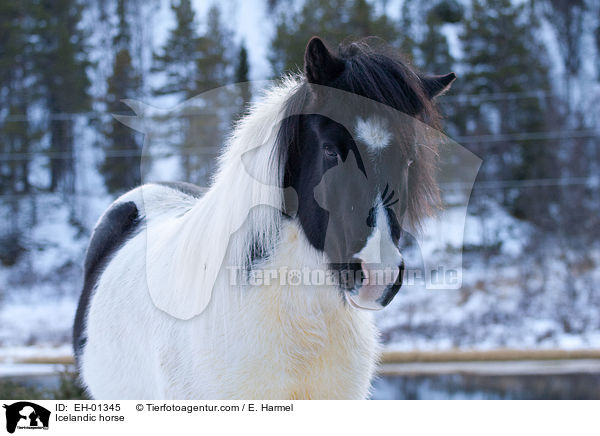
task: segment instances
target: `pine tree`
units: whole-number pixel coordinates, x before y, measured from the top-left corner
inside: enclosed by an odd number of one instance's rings
[[[594,34],[596,46],[596,70],[598,79],[600,82],[600,20],[598,17],[596,23],[596,28]],[[600,16],[600,4],[597,4],[596,13],[596,17]]]
[[[426,14],[425,3],[418,0],[403,0],[401,8],[401,14],[399,22],[399,26],[401,30],[401,35],[400,48],[403,54],[414,61],[415,57],[418,53],[418,45],[423,33],[423,18]]]
[[[449,46],[446,36],[442,32],[442,27],[447,23],[456,24],[463,18],[464,10],[457,0],[438,0],[431,2],[423,2],[415,0],[405,0],[402,4],[399,25],[402,32],[401,49],[405,55],[409,57],[425,71],[438,73],[451,67],[454,61],[450,55]]]
[[[600,5],[597,1],[589,0],[546,0],[541,4],[546,18],[553,26],[557,41],[558,51],[564,66],[563,79],[564,98],[566,105],[561,101],[557,104],[551,105],[550,109],[557,113],[553,122],[554,130],[585,129],[596,127],[596,120],[590,116],[589,106],[585,104],[577,104],[586,100],[585,95],[575,99],[575,90],[587,92],[590,83],[578,83],[585,61],[587,33],[597,24],[598,49],[595,58],[600,59]],[[597,235],[600,224],[598,198],[598,190],[585,184],[558,188],[555,196],[560,199],[560,207],[555,215],[560,216],[563,235],[569,242],[577,242],[576,234],[585,235],[584,244],[588,244],[590,235]],[[557,145],[561,159],[561,177],[594,177],[599,172],[597,138],[566,138]],[[600,62],[598,64],[600,74]]]
[[[184,98],[188,99],[208,90],[217,88],[233,81],[232,65],[232,34],[223,24],[220,10],[217,6],[213,6],[209,9],[206,19],[206,32],[200,37],[196,31],[197,26],[194,12],[190,0],[181,0],[177,3],[172,3],[171,7],[175,15],[176,25],[169,35],[168,40],[159,53],[154,53],[154,66],[153,71],[166,74],[166,81],[162,86],[154,91],[155,95],[182,93]],[[245,53],[246,59],[246,76],[247,74],[247,53]]]
[[[153,60],[153,71],[166,76],[166,80],[153,91],[156,96],[172,94],[178,95],[185,100],[189,100],[199,94],[197,86],[198,78],[198,63],[201,55],[200,50],[200,39],[196,31],[197,25],[194,10],[190,0],[171,1],[171,9],[175,17],[175,26],[170,32],[167,40],[160,53],[154,53]],[[174,121],[168,120],[167,128],[168,134],[172,138],[171,143],[175,144],[175,152],[181,156],[183,175],[184,180],[191,181],[192,163],[196,158],[191,155],[195,139],[193,129],[194,119],[197,114],[189,101],[183,110]]]
[[[33,11],[36,25],[35,34],[39,41],[36,45],[35,66],[46,109],[53,117],[50,121],[50,155],[58,154],[58,157],[50,159],[50,189],[70,193],[74,192],[74,121],[71,117],[64,118],[56,115],[89,110],[91,102],[88,92],[90,83],[85,70],[90,64],[87,58],[88,50],[85,33],[81,26],[83,6],[78,0],[59,0],[52,2],[36,2]]]
[[[197,80],[197,63],[199,59],[199,40],[196,30],[197,26],[194,12],[190,0],[182,0],[171,3],[171,8],[175,16],[176,24],[170,33],[166,43],[161,49],[162,53],[155,53],[153,57],[154,62],[153,71],[167,75],[166,82],[159,88],[154,90],[154,95],[177,94],[183,94],[184,99],[189,99],[197,94],[196,84]]]
[[[232,42],[232,34],[230,30],[226,28],[222,21],[221,12],[218,6],[214,5],[208,10],[207,17],[207,28],[205,33],[200,38],[200,55],[197,62],[198,74],[196,84],[196,89],[201,92],[220,87],[232,82],[233,78],[233,53],[231,52]]]
[[[303,65],[302,61],[305,47],[311,36],[318,35],[333,46],[349,38],[354,39],[369,36],[378,36],[390,43],[398,42],[398,33],[393,23],[389,21],[385,15],[376,15],[373,3],[365,0],[335,0],[331,1],[317,0],[305,0],[299,13],[281,11],[276,22],[275,36],[271,43],[271,52],[269,58],[275,77],[286,71],[298,71]]]
[[[221,144],[231,121],[243,104],[235,92],[220,87],[234,82],[234,57],[231,31],[222,23],[220,8],[214,4],[208,11],[206,18],[206,30],[202,35],[198,35],[195,13],[189,0],[181,0],[170,5],[175,16],[176,26],[171,31],[160,53],[155,53],[153,72],[165,74],[165,81],[159,88],[154,90],[155,95],[178,94],[186,101],[174,118],[168,119],[165,129],[174,145],[174,152],[181,157],[182,178],[187,181],[200,184],[207,183],[214,164],[214,156],[211,150]],[[248,67],[246,58],[246,66],[238,65],[242,73],[245,67],[246,81]],[[250,97],[242,94],[243,99]]]
[[[0,194],[3,198],[1,212],[4,219],[0,219],[0,263],[10,266],[14,264],[25,250],[24,235],[30,221],[23,218],[22,203],[30,199],[29,195],[31,189],[29,176],[32,153],[41,133],[29,120],[28,114],[32,101],[40,96],[30,84],[34,76],[33,64],[34,58],[33,47],[29,42],[29,35],[32,31],[32,4],[26,0],[22,2],[4,2],[0,3],[0,84],[0,128]]]
[[[235,82],[238,83],[249,82],[249,72],[248,53],[244,42],[242,40],[238,53],[237,63],[235,71]],[[247,101],[250,99],[244,99]]]
[[[413,51],[418,60],[420,69],[426,73],[435,74],[444,74],[454,70],[456,61],[450,52],[449,42],[442,30],[444,25],[457,23],[463,18],[464,12],[463,7],[454,0],[441,0],[425,12],[425,32],[418,44],[416,35],[411,38],[414,44]],[[445,120],[443,129],[451,135],[456,135],[460,132],[457,126],[462,124],[461,118],[463,114],[460,108],[452,102],[446,103],[446,99],[438,99]],[[462,83],[462,78],[452,85],[452,94],[459,94]]]
[[[455,6],[453,2],[445,1],[439,3],[428,11],[426,15],[426,29],[424,37],[418,47],[421,57],[421,69],[434,74],[441,74],[446,72],[451,69],[455,61],[450,53],[450,50],[447,38],[441,31],[442,26],[447,23],[451,23],[460,20],[462,13],[459,6]]]
[[[546,17],[553,25],[557,35],[558,45],[565,69],[565,84],[568,107],[571,111],[573,102],[571,96],[573,78],[579,73],[582,63],[582,39],[585,32],[586,16],[588,12],[585,0],[546,0]]]
[[[509,0],[472,0],[470,15],[461,38],[465,55],[464,62],[467,71],[463,76],[462,92],[469,94],[500,94],[513,93],[517,95],[537,90],[546,91],[550,89],[547,65],[547,55],[537,36],[539,32],[539,23],[525,4],[514,4]],[[486,159],[479,175],[489,179],[515,179],[520,180],[550,177],[554,174],[555,152],[551,145],[543,141],[515,140],[505,141],[499,140],[470,145],[471,149]],[[465,120],[461,130],[468,134],[515,134],[544,131],[547,127],[545,102],[537,98],[499,98],[464,107]],[[546,209],[552,205],[552,197],[546,189],[522,190],[507,192],[503,199],[515,215],[540,223],[550,225],[547,219],[551,216]]]
[[[117,193],[130,189],[139,184],[141,180],[140,165],[141,142],[135,132],[117,120],[113,118],[104,131],[106,141],[104,145],[105,156],[100,168],[107,190],[112,193]],[[108,80],[108,88],[105,102],[108,113],[121,114],[129,112],[127,106],[122,103],[121,99],[134,99],[141,86],[141,79],[133,65],[129,49],[130,39],[130,32],[128,22],[128,15],[127,0],[117,0],[117,14],[119,19],[118,32],[113,41],[113,46],[116,52],[112,73]]]
[[[240,101],[239,103],[241,108],[236,119],[244,112],[246,105],[251,101],[251,92],[249,80],[249,70],[248,53],[244,41],[242,41],[238,52],[237,62],[234,75],[234,81],[238,84],[240,95]]]
[[[32,30],[27,26],[30,5],[26,2],[17,3],[13,2],[2,2],[0,6],[0,14],[3,18],[0,22],[0,49],[2,54],[0,58],[0,93],[5,97],[0,100],[0,113],[7,114],[0,120],[0,152],[5,158],[0,159],[0,193],[14,195],[21,192],[25,193],[29,191],[28,169],[30,161],[28,154],[31,148],[32,128],[27,118],[27,114],[30,103],[34,97],[30,87],[26,86],[26,81],[31,78],[32,72],[31,63],[33,58],[31,45],[27,41],[27,32]],[[13,156],[18,153],[19,157]]]
[[[234,82],[235,56],[231,30],[224,25],[219,7],[214,5],[208,9],[206,17],[206,31],[199,37],[198,44],[199,49],[196,63],[195,88],[199,98],[186,108],[188,111],[189,127],[184,146],[184,162],[185,180],[202,185],[208,183],[215,164],[215,155],[213,151],[223,143],[226,133],[230,129],[232,121],[240,108],[237,92],[223,86]]]

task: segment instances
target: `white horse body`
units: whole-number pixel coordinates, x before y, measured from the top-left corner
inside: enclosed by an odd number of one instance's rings
[[[255,286],[232,284],[230,271],[220,265],[242,265],[252,237],[277,240],[261,268],[277,270],[281,267],[300,270],[324,264],[324,255],[311,247],[295,219],[282,219],[277,207],[281,205],[281,191],[277,186],[278,169],[268,157],[273,145],[271,133],[282,105],[297,82],[289,81],[281,87],[270,92],[238,127],[231,138],[212,188],[200,199],[166,186],[155,184],[144,185],[122,196],[115,203],[134,201],[144,220],[143,228],[116,252],[99,277],[89,304],[85,325],[87,340],[79,359],[80,370],[87,389],[93,398],[241,399],[246,398],[292,399],[317,398],[359,399],[367,397],[378,354],[377,333],[370,313],[350,307],[333,286],[295,286],[274,280],[268,285]],[[213,271],[216,279],[211,295],[198,275],[198,264]],[[242,163],[241,156],[258,144],[266,144],[255,154],[252,162]],[[182,308],[181,316],[175,318],[169,308]]]

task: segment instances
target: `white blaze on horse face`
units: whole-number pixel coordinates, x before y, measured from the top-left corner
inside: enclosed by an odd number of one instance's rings
[[[356,126],[355,130],[356,138],[365,143],[370,151],[377,151],[386,147],[391,143],[392,135],[389,129],[387,121],[383,118],[378,118],[373,116],[366,119],[357,118]]]
[[[399,273],[399,267],[402,261],[401,253],[391,237],[391,230],[386,211],[380,202],[376,209],[376,224],[364,247],[355,256],[360,259],[364,278],[361,286],[356,295],[348,295],[351,304],[360,308],[380,311],[383,307],[378,301],[383,295],[386,289],[396,281]]]

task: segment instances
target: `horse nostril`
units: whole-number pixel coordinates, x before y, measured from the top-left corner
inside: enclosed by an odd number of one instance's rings
[[[368,282],[369,278],[369,274],[367,266],[365,262],[361,262],[361,270],[363,282]]]
[[[356,280],[358,285],[361,286],[366,282],[368,278],[368,274],[366,272],[362,267],[362,265],[361,263],[361,267],[358,271],[357,269],[356,278]]]
[[[378,301],[383,307],[387,306],[393,299],[400,289],[402,285],[403,278],[405,267],[403,260],[398,267],[398,274],[395,282],[387,286],[387,287]]]
[[[347,290],[351,290],[359,287],[362,285],[364,278],[364,274],[362,270],[360,261],[353,259],[352,261],[345,264],[338,264],[337,268],[339,268],[340,276],[341,287]]]

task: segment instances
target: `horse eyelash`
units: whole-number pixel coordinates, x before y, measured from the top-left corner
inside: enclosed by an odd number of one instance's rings
[[[387,183],[386,186],[382,195],[383,202],[383,206],[385,207],[389,207],[397,203],[399,200],[398,198],[392,202],[393,199],[396,191],[392,190],[388,195],[389,186]]]
[[[392,192],[387,196],[388,197],[384,199],[384,203],[388,203],[394,196],[395,192],[393,189]]]
[[[386,208],[388,208],[399,202],[399,199],[397,199],[392,202],[385,205]]]

